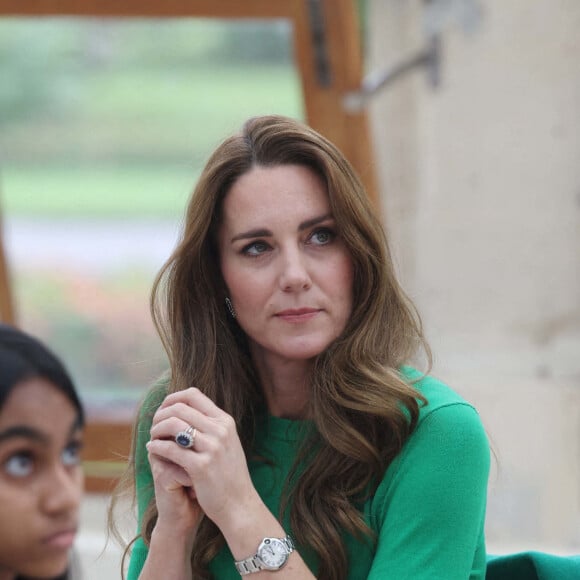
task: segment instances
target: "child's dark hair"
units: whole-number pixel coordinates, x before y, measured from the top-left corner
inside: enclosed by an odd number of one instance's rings
[[[0,324],[0,409],[2,408],[6,400],[15,386],[29,379],[42,378],[48,381],[68,398],[77,411],[80,426],[84,425],[85,417],[83,407],[71,378],[63,364],[56,355],[49,350],[40,340],[16,328],[6,324]]]

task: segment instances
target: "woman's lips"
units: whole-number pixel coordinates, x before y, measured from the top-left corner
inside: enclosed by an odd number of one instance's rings
[[[305,308],[300,308],[298,309],[289,309],[277,312],[275,316],[287,322],[296,322],[296,323],[308,321],[317,316],[321,309]]]

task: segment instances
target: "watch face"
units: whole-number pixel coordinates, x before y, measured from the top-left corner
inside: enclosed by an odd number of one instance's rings
[[[288,551],[283,542],[275,538],[265,538],[258,549],[258,555],[265,568],[275,570],[280,568],[285,564],[288,557]]]

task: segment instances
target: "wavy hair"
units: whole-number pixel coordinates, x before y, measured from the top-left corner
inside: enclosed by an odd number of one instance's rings
[[[234,182],[252,168],[294,164],[305,166],[317,173],[324,181],[338,232],[351,255],[354,266],[353,309],[344,332],[316,359],[313,369],[308,413],[316,428],[308,435],[284,491],[280,517],[288,510],[293,534],[299,545],[310,547],[318,557],[320,580],[344,580],[348,564],[342,537],[344,531],[362,539],[371,535],[356,505],[375,490],[385,471],[416,425],[421,397],[402,377],[399,369],[422,347],[430,362],[430,354],[417,313],[398,284],[383,227],[356,174],[339,150],[320,134],[296,120],[279,116],[265,116],[249,119],[239,133],[223,141],[209,158],[190,200],[180,241],[156,278],[151,295],[152,316],[170,361],[169,393],[196,385],[235,420],[246,455],[251,457],[256,415],[265,404],[245,335],[224,308],[225,286],[219,267],[217,231],[220,224],[223,201]],[[191,557],[193,578],[209,578],[208,565],[224,541],[219,529],[206,517],[199,527]],[[144,518],[141,532],[148,543],[156,518],[154,498]]]

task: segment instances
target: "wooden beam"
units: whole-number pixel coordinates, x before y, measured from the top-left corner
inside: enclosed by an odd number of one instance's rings
[[[359,175],[370,197],[379,210],[380,206],[372,146],[366,112],[347,113],[343,105],[343,98],[346,92],[360,89],[363,75],[363,62],[356,2],[352,0],[320,0],[323,36],[327,52],[321,55],[313,36],[313,26],[308,1],[295,3],[294,31],[296,58],[302,82],[307,120],[310,125],[335,143],[349,160]],[[316,63],[327,57],[328,83],[321,78]]]
[[[9,273],[5,250],[4,249],[2,224],[0,219],[0,321],[14,325],[16,323],[16,319]]]
[[[136,0],[0,0],[0,15],[37,17],[48,16],[148,17],[157,18],[195,17],[206,18],[287,18],[292,12],[292,4],[296,0]]]

